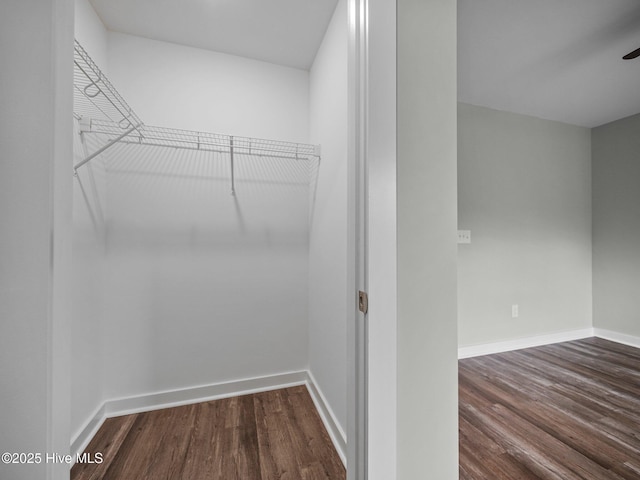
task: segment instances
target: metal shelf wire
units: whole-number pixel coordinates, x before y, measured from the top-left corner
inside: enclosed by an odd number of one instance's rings
[[[239,154],[261,157],[280,158],[298,160],[320,159],[320,146],[314,145],[193,131],[145,125],[83,48],[76,39],[74,59],[74,117],[78,120],[80,127],[80,135],[98,134],[105,139],[104,145],[73,166],[75,171],[115,144],[129,144],[228,153],[231,164],[231,190],[235,194],[233,174],[234,156]]]
[[[123,130],[142,123],[138,116],[119,93],[76,39],[74,49],[74,113],[76,117],[108,120],[117,123]]]
[[[304,160],[319,157],[319,151],[318,146],[313,145],[237,136],[177,129],[146,125],[142,125],[118,142],[132,144],[206,151],[230,154],[233,148],[235,154],[242,154],[262,157],[285,158]],[[120,125],[114,122],[96,119],[92,119],[89,124],[84,126],[84,132],[104,135],[108,139],[115,139],[124,132]]]

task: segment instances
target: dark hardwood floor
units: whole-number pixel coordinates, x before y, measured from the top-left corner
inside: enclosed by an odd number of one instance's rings
[[[575,479],[596,480],[613,479],[640,480],[640,350],[597,338],[581,340],[468,359],[459,360],[459,390],[460,480]]]
[[[93,454],[100,452],[105,456],[102,464],[76,464],[71,471],[71,480],[301,480],[344,480],[346,476],[344,466],[335,450],[305,386],[284,389],[107,419],[85,451]]]

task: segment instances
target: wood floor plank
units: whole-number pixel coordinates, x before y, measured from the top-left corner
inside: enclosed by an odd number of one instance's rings
[[[280,391],[256,394],[256,418],[258,426],[258,441],[261,455],[265,460],[261,465],[263,478],[289,480],[295,480],[299,475],[300,455],[302,453],[289,447],[296,445],[299,449],[300,445],[292,435],[291,429],[288,424],[286,399]]]
[[[537,478],[526,466],[514,460],[504,449],[461,416],[460,421],[461,432],[460,445],[460,479],[491,479],[487,475],[488,471],[498,475],[503,478]]]
[[[180,433],[190,428],[189,418],[193,410],[193,406],[186,406],[159,410],[137,414],[135,422],[106,473],[104,479],[117,479],[131,477],[144,480],[180,479],[187,443],[186,439]]]
[[[122,443],[131,429],[136,417],[135,415],[129,415],[127,416],[110,418],[106,419],[101,427],[88,445],[85,451],[90,452],[98,452],[103,455],[102,462],[98,464],[84,463],[76,463],[72,468],[70,476],[76,480],[100,480],[104,477],[109,466],[117,454]]]
[[[346,472],[327,434],[305,386],[290,388],[141,413],[107,420],[85,451],[105,453],[105,462],[100,465],[76,465],[71,472],[71,480],[196,480],[345,480]]]
[[[309,453],[304,457],[300,457],[301,463],[299,468],[304,469],[310,467],[314,471],[318,468],[313,465],[320,464],[324,470],[324,475],[329,478],[337,472],[341,472],[344,468],[342,463],[336,453],[334,448],[329,448],[332,443],[328,434],[305,386],[300,386],[289,389],[289,399],[291,407],[291,415],[295,420],[291,425],[296,427],[299,432],[297,436],[301,446],[300,450]]]
[[[182,479],[182,474],[189,438],[182,433],[193,428],[195,409],[194,405],[188,405],[174,408],[166,409],[161,417],[164,421],[162,436],[151,444],[149,451],[153,459],[149,462],[147,473],[149,479]]]
[[[135,414],[135,420],[129,432],[109,466],[103,478],[105,480],[116,480],[128,476],[142,480],[148,478],[147,473],[148,463],[153,460],[152,451],[148,446],[154,444],[153,439],[149,434],[154,422],[154,417],[148,414]],[[163,433],[161,427],[156,427],[161,431],[160,434]],[[138,449],[133,447],[138,445]]]
[[[230,399],[234,409],[227,417],[226,430],[220,430],[219,442],[225,442],[222,433],[227,440],[227,448],[221,452],[221,457],[226,468],[222,469],[220,478],[236,479],[250,478],[261,479],[261,472],[259,466],[259,451],[256,420],[254,408],[254,399],[250,396],[243,396]]]
[[[215,441],[215,431],[225,427],[221,425],[223,414],[222,402],[203,402],[196,405],[192,429],[188,432],[189,442],[183,468],[182,478],[188,479],[201,477],[207,479],[220,477],[215,460],[222,458],[222,445]]]
[[[321,462],[316,461],[304,467],[300,471],[301,475],[300,480],[330,480],[330,478],[327,474],[327,470]]]
[[[578,341],[461,360],[459,364],[460,460],[460,477],[466,479],[541,479],[626,480],[639,479],[640,447],[640,350],[599,339],[587,339]],[[513,461],[519,463],[521,470],[514,470]],[[487,443],[498,447],[483,448]]]
[[[626,457],[621,449],[622,446],[617,438],[611,438],[605,435],[600,435],[602,428],[592,423],[600,419],[599,415],[594,416],[587,414],[575,403],[567,404],[562,397],[555,395],[551,389],[544,397],[538,396],[534,402],[528,396],[518,395],[522,392],[508,389],[502,398],[494,397],[489,391],[485,391],[484,395],[509,406],[509,408],[518,412],[513,421],[518,421],[519,417],[531,424],[536,425],[546,433],[566,445],[580,454],[588,457],[598,465],[605,468],[611,468],[615,462],[623,462]],[[556,425],[565,423],[565,428],[557,430]],[[571,419],[571,424],[564,421],[567,417]],[[575,415],[577,411],[582,414]]]

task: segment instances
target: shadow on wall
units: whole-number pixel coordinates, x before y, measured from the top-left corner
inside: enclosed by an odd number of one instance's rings
[[[238,155],[235,159],[235,195],[231,194],[230,160],[228,154],[143,145],[117,144],[104,153],[107,179],[107,264],[105,330],[108,396],[120,397],[303,369],[306,361],[309,204],[309,165],[307,161]]]
[[[104,237],[106,192],[104,188],[106,182],[104,164],[99,158],[90,164],[76,172],[74,180],[77,187],[74,191],[74,224],[76,228],[86,229],[91,226],[95,235],[94,240],[100,241]],[[74,165],[88,156],[88,146],[81,140],[81,136],[77,135],[74,139]]]
[[[228,153],[213,152],[121,143],[115,145],[102,155],[105,164],[108,201],[107,223],[109,244],[166,248],[187,246],[194,248],[247,245],[289,246],[307,243],[313,193],[313,179],[317,178],[318,160],[296,159],[236,154],[234,161],[234,196],[232,192],[231,162]],[[95,151],[104,140],[91,136],[88,140],[95,144],[88,147],[89,151]],[[91,217],[97,216],[96,209],[87,202]],[[79,180],[83,193],[88,180]]]

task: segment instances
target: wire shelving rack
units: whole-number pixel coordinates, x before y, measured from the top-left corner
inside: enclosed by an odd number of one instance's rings
[[[297,160],[320,159],[320,146],[307,144],[194,131],[146,125],[124,99],[76,39],[74,57],[74,115],[80,126],[80,134],[85,146],[84,135],[97,133],[106,139],[104,145],[91,154],[87,152],[85,158],[74,165],[74,174],[81,167],[92,160],[117,143],[206,151],[228,154],[231,168],[231,193],[235,195],[234,166],[235,156],[241,154],[269,158],[279,158]]]

